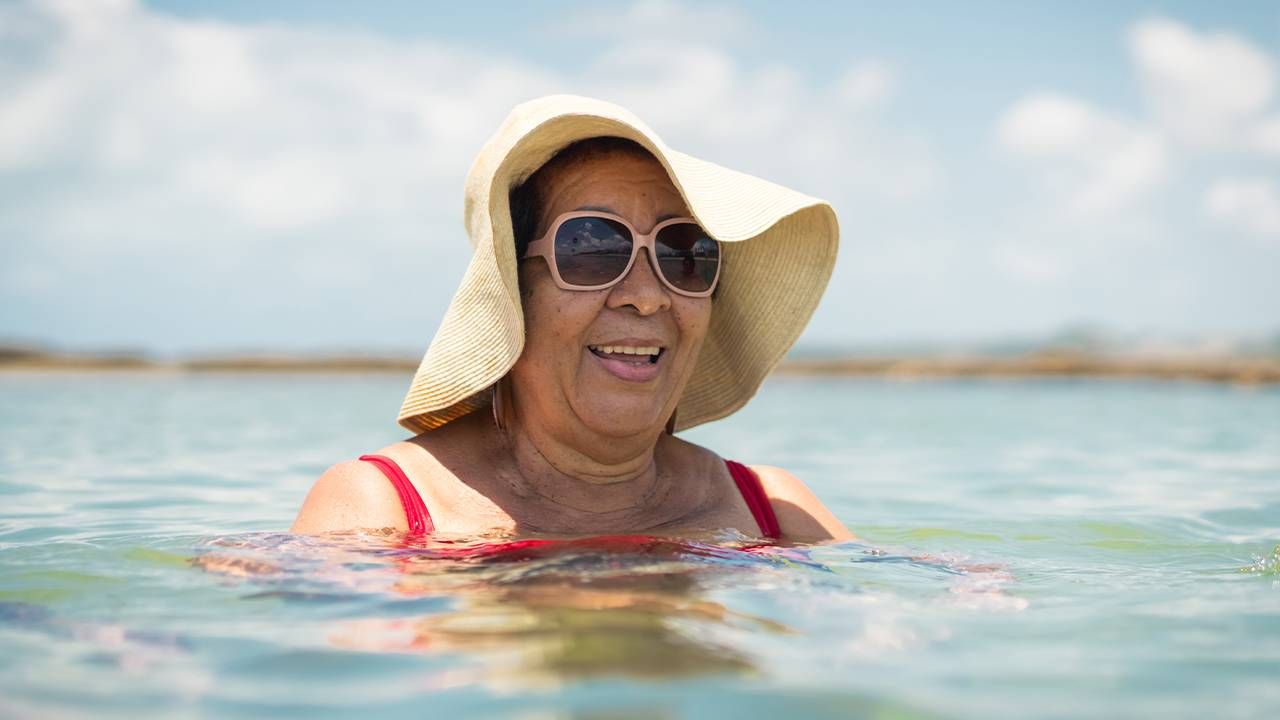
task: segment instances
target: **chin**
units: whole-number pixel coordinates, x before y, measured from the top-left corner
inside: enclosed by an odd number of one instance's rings
[[[650,405],[638,407],[628,403],[620,403],[607,407],[598,407],[585,409],[578,415],[584,424],[602,435],[621,438],[650,433],[656,428],[660,429],[664,427],[668,418],[662,415],[661,410]]]

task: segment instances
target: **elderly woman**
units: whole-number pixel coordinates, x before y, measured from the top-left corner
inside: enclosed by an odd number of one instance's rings
[[[852,535],[798,478],[777,467],[740,465],[674,436],[674,432],[728,415],[744,405],[803,329],[823,292],[835,258],[838,234],[834,212],[821,201],[671,150],[639,119],[616,105],[580,97],[552,96],[519,105],[483,148],[466,181],[465,216],[475,255],[409,390],[398,421],[418,435],[325,471],[308,494],[292,529],[303,534],[361,528],[393,528],[415,536],[433,534],[447,537],[624,534],[688,536],[729,529],[753,537],[802,542],[850,539]]]

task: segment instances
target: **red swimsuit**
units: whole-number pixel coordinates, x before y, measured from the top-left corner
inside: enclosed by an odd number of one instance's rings
[[[370,462],[380,469],[396,489],[404,509],[409,529],[409,537],[422,537],[434,532],[434,525],[425,504],[416,489],[400,467],[388,457],[377,455],[362,455],[359,460]],[[770,539],[779,539],[781,535],[772,507],[757,475],[745,465],[732,461],[725,461],[729,471],[761,530],[763,536]]]

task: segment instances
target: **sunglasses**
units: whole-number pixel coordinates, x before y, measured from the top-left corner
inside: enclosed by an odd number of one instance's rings
[[[648,248],[657,275],[663,284],[675,293],[691,297],[707,297],[714,291],[721,268],[720,242],[709,236],[692,218],[676,218],[661,221],[647,234],[641,234],[624,218],[597,211],[573,211],[558,216],[546,234],[529,244],[525,258],[541,256],[546,259],[555,282],[560,289],[589,291],[608,288],[620,282],[632,268],[642,248]]]

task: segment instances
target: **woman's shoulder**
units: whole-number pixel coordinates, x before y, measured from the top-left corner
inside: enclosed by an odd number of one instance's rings
[[[669,457],[676,460],[675,465],[685,472],[699,473],[716,472],[727,474],[725,467],[725,460],[712,450],[673,435],[663,435],[660,439],[659,449]]]
[[[455,470],[466,467],[483,467],[492,459],[481,443],[475,442],[475,428],[464,418],[437,430],[393,443],[365,454],[389,460],[404,476],[423,502],[438,530],[442,518],[447,526],[461,511],[470,520],[476,519],[492,508],[476,499],[475,493],[457,481]],[[405,507],[396,486],[384,472],[387,464],[354,459],[335,464],[319,477],[305,500],[291,531],[310,534],[365,528],[408,530]]]
[[[303,503],[290,532],[312,534],[362,528],[393,528],[399,530],[408,530],[398,494],[380,470],[369,462],[352,459],[334,464],[316,480]]]
[[[798,540],[831,540],[840,541],[857,539],[843,524],[799,478],[783,468],[765,465],[750,465],[751,470],[757,475],[774,511],[784,536]]]
[[[759,481],[779,523],[779,527],[785,537],[797,541],[848,540],[857,539],[799,478],[785,469],[766,465],[748,465]],[[687,466],[696,467],[705,472],[727,475],[726,459],[709,449],[679,438],[670,437],[670,446],[686,458]]]

